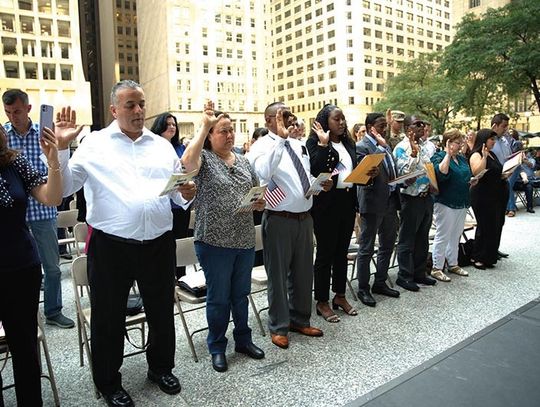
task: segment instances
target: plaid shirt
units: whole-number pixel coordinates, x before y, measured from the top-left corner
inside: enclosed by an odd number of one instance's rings
[[[26,135],[20,136],[10,122],[4,125],[8,136],[8,144],[10,148],[18,151],[22,154],[27,157],[33,168],[37,169],[42,176],[46,177],[48,172],[46,164],[40,159],[41,151],[39,139],[40,138],[39,125],[32,122]],[[29,196],[28,205],[26,216],[26,221],[37,221],[42,220],[55,219],[57,215],[57,211],[56,207],[49,207],[39,203],[33,197]]]

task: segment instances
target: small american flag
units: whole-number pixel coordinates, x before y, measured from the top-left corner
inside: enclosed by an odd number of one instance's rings
[[[271,179],[270,179],[265,192],[265,199],[272,208],[276,207],[286,196],[282,189]]]
[[[333,171],[332,170],[331,176],[334,176],[338,174],[344,170],[346,168],[340,160],[336,166]]]

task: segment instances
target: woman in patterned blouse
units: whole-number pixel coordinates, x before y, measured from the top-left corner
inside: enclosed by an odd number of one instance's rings
[[[58,157],[57,145],[54,133],[48,128],[43,129],[41,147],[48,161],[48,178],[44,177],[33,168],[26,158],[7,146],[7,136],[4,129],[0,124],[0,222],[2,226],[0,237],[0,318],[13,359],[13,365],[17,404],[23,406],[42,406],[40,375],[40,367],[37,350],[37,316],[41,275],[41,265],[35,242],[26,225],[25,218],[29,194],[44,205],[57,206],[62,202],[62,186]],[[2,383],[0,376],[0,405],[3,405],[1,389]]]
[[[251,330],[248,326],[248,296],[251,288],[251,272],[254,260],[255,233],[252,212],[237,212],[244,196],[259,183],[258,178],[245,157],[233,151],[235,135],[231,120],[227,114],[215,112],[213,102],[206,102],[201,129],[188,146],[182,157],[182,163],[187,171],[200,170],[194,180],[197,186],[197,194],[194,205],[196,215],[194,233],[196,253],[205,275],[207,287],[207,318],[209,329],[207,341],[212,360],[213,369],[222,373],[228,369],[225,353],[227,344],[226,333],[231,312],[235,326],[233,333],[235,344],[235,351],[256,359],[264,358],[264,352],[252,343]],[[254,210],[264,210],[265,202],[262,198],[254,202]]]

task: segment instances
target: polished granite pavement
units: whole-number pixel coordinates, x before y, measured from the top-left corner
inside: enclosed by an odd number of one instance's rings
[[[412,369],[478,332],[510,313],[540,296],[538,245],[540,241],[540,207],[537,214],[527,214],[522,208],[515,217],[507,220],[503,233],[501,249],[511,254],[509,258],[500,262],[495,269],[482,271],[469,267],[470,277],[452,276],[452,282],[421,289],[419,293],[403,292],[399,300],[374,295],[379,302],[375,308],[367,308],[358,301],[359,315],[355,317],[342,316],[340,324],[330,324],[313,314],[312,323],[324,329],[324,338],[310,338],[291,333],[289,350],[282,350],[271,344],[268,336],[262,337],[251,314],[250,318],[254,341],[266,351],[266,358],[258,362],[234,353],[234,343],[228,343],[229,372],[219,373],[212,370],[206,346],[204,333],[195,335],[194,342],[201,361],[195,363],[192,358],[179,319],[176,317],[177,331],[176,372],[184,388],[178,396],[170,396],[162,393],[146,379],[146,362],[143,354],[125,359],[122,369],[123,384],[138,406],[267,406],[276,405],[299,406],[334,406],[347,404]],[[105,405],[104,401],[95,399],[88,366],[79,367],[76,329],[66,330],[47,326],[46,331],[62,405],[67,406],[93,406]],[[63,267],[64,313],[74,319],[75,311],[67,263]],[[189,315],[188,322],[201,326],[205,321],[204,310]],[[49,386],[43,381],[44,405],[53,405]],[[4,392],[6,406],[14,405],[13,389]],[[266,302],[265,293],[256,294],[256,302],[261,305]],[[4,376],[5,384],[11,379],[8,371]],[[395,268],[389,275],[395,280]],[[265,323],[267,315],[264,311],[262,317]]]

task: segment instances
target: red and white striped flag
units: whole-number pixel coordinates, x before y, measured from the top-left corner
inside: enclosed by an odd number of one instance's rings
[[[332,178],[333,176],[338,174],[344,170],[346,168],[340,160],[332,172],[331,174]]]
[[[271,179],[270,179],[265,192],[265,199],[272,208],[276,207],[286,196],[282,189]]]

